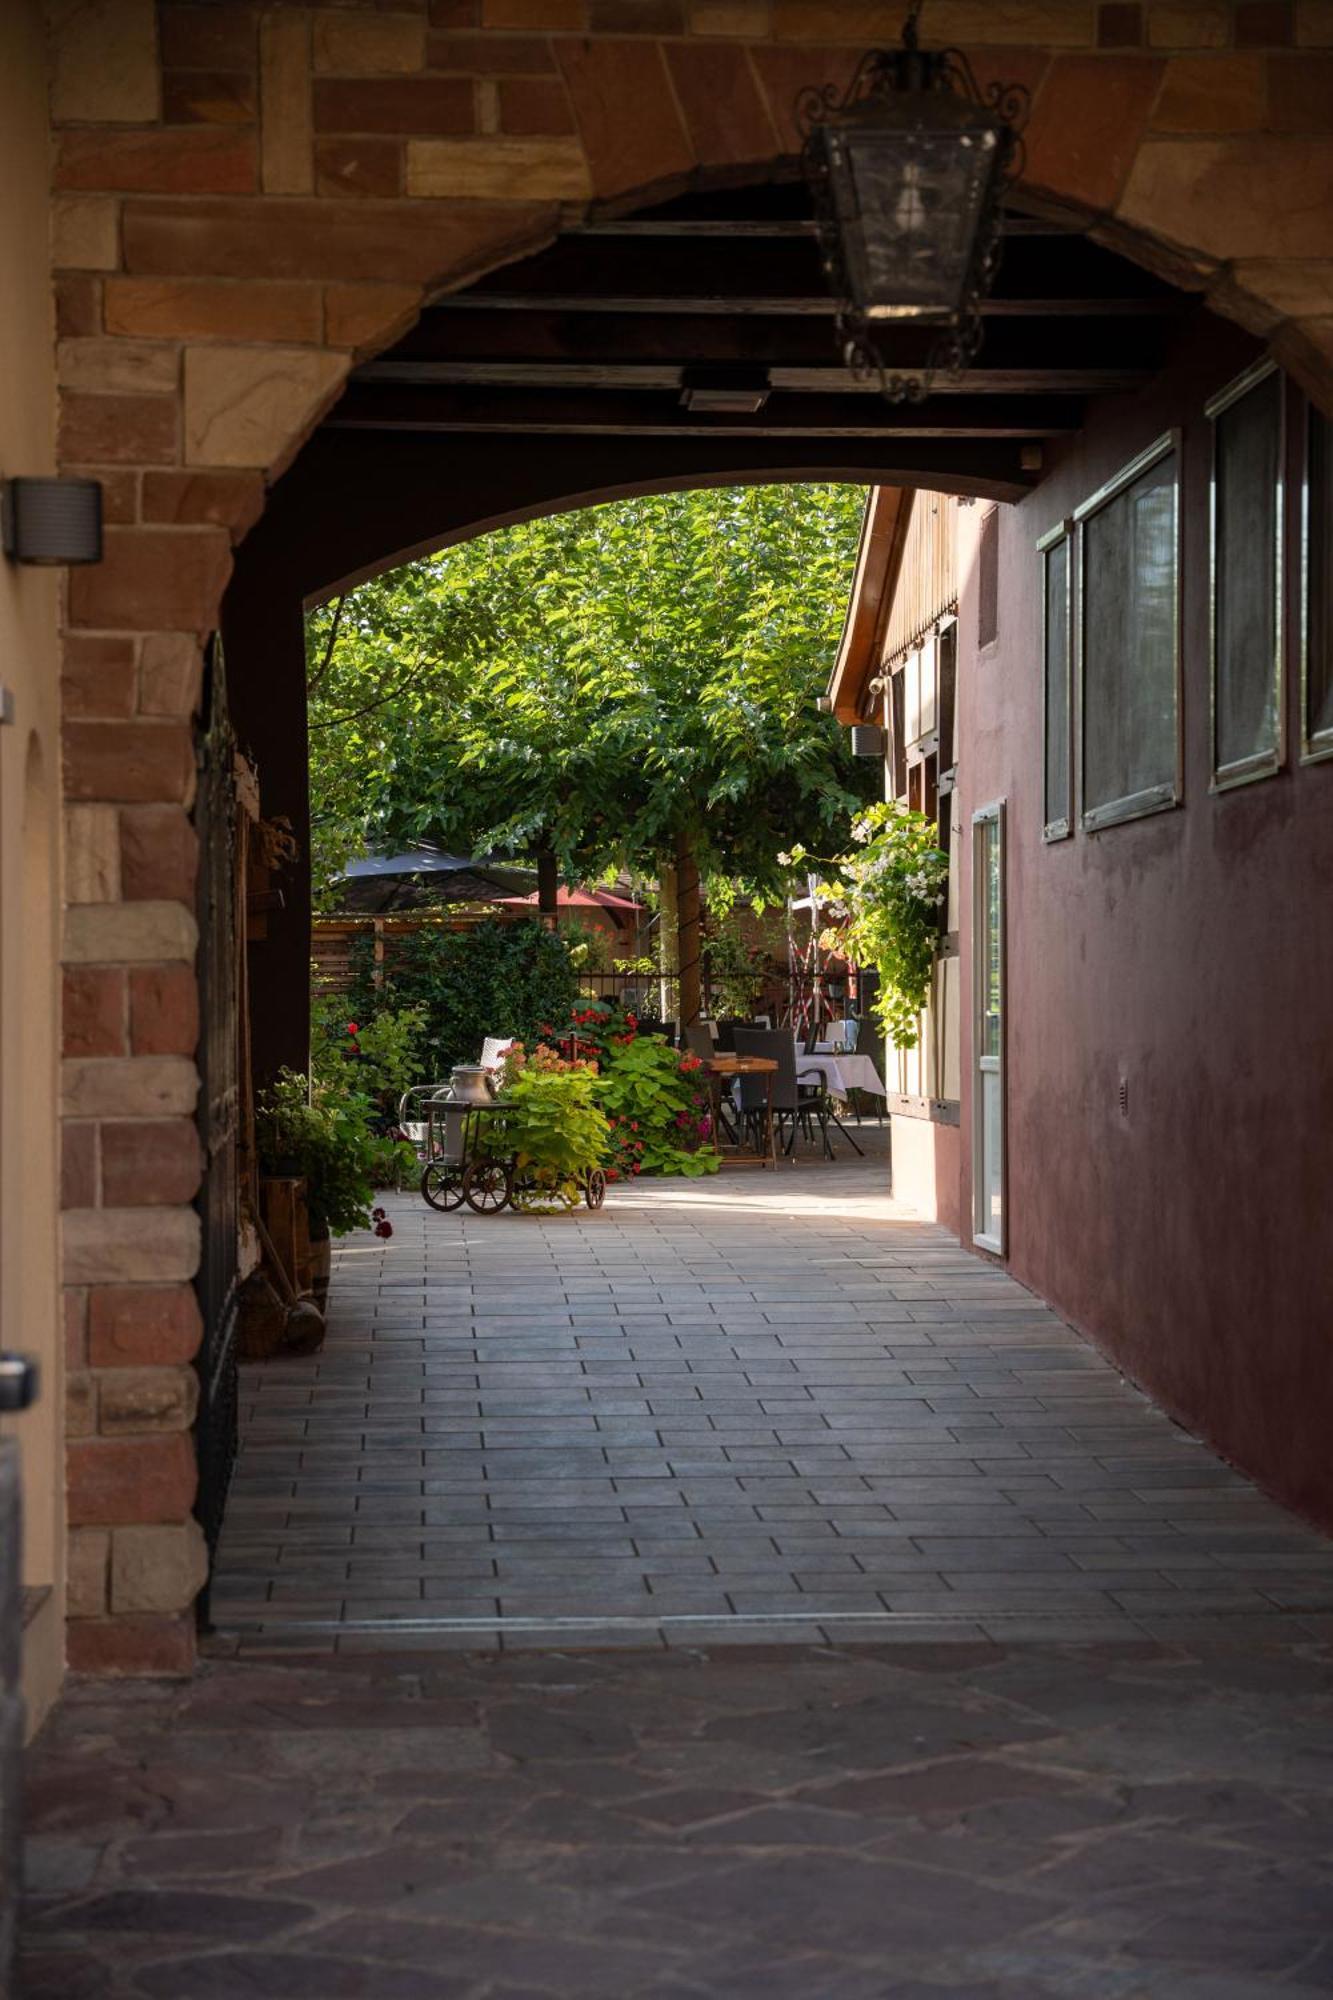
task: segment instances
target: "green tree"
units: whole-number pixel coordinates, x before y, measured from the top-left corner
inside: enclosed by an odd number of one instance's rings
[[[699,877],[725,878],[764,898],[784,890],[783,848],[841,846],[852,814],[873,795],[877,770],[851,759],[845,732],[815,705],[828,677],[849,591],[863,502],[860,489],[833,484],[712,489],[635,499],[530,522],[410,564],[318,610],[308,622],[316,876],[328,889],[350,853],[427,839],[461,851],[543,857],[570,884],[619,866],[658,876],[678,912],[683,1017],[698,1014]]]

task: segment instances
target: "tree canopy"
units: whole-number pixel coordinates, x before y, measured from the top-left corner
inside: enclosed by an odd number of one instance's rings
[[[859,487],[792,485],[697,490],[618,502],[514,526],[399,568],[314,611],[307,622],[315,881],[326,897],[349,856],[426,840],[459,852],[527,857],[552,850],[568,883],[623,865],[646,874],[685,843],[702,871],[771,894],[781,890],[783,848],[840,846],[853,813],[875,792],[878,768],[851,758],[845,731],[815,705],[826,683],[848,600],[864,498]]]

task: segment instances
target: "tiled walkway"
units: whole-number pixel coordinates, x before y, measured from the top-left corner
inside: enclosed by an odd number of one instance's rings
[[[213,1600],[223,1650],[363,1652],[382,1646],[642,1645],[947,1637],[1198,1637],[1221,1623],[1276,1620],[1295,1637],[1320,1632],[1333,1608],[1333,1551],[1159,1415],[1032,1296],[884,1198],[882,1163],[870,1162],[616,1190],[598,1217],[442,1217],[409,1196],[392,1200],[393,1240],[351,1239],[338,1251],[329,1337],[320,1357],[246,1371],[243,1443]]]

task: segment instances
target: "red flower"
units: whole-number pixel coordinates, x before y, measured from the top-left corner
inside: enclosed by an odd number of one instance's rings
[[[359,1031],[358,1023],[353,1022],[347,1023],[346,1031],[349,1035],[354,1037],[358,1035]]]

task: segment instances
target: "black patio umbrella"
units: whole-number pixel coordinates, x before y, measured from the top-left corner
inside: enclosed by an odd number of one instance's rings
[[[389,856],[371,855],[347,864],[340,906],[348,912],[379,914],[465,902],[499,901],[507,896],[532,890],[537,879],[535,870],[450,854],[423,843]]]

